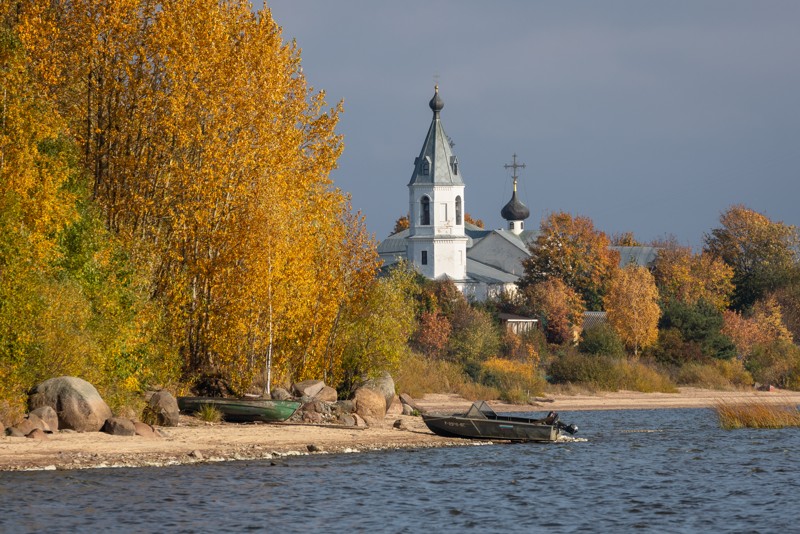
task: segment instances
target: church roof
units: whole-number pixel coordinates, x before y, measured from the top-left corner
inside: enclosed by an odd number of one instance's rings
[[[516,191],[513,191],[511,200],[501,209],[501,216],[508,221],[521,221],[527,219],[530,215],[530,211],[522,202],[517,199]]]
[[[623,267],[632,263],[641,266],[650,267],[655,261],[658,255],[658,248],[650,246],[610,246],[609,249],[618,251],[620,255],[619,267]]]
[[[483,263],[473,259],[467,256],[467,278],[473,280],[492,285],[515,283],[520,277]]]
[[[415,160],[414,170],[409,185],[420,183],[429,184],[456,185],[465,185],[461,177],[457,160],[452,151],[450,141],[443,128],[438,114],[444,108],[444,103],[439,94],[437,85],[433,99],[428,103],[433,113],[433,118],[419,155]]]

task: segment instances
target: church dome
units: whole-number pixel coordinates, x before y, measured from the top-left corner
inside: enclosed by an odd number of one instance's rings
[[[430,100],[429,105],[432,110],[437,113],[443,109],[444,103],[442,99],[439,95],[438,88],[438,84],[435,88],[435,93],[432,99]]]
[[[521,202],[517,199],[516,192],[514,190],[511,200],[501,209],[501,216],[508,221],[521,221],[527,219],[530,215],[529,209]]]

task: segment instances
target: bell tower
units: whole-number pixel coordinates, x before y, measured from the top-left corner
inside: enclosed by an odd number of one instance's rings
[[[458,160],[452,151],[452,145],[441,124],[440,113],[444,106],[437,84],[429,106],[433,113],[432,121],[418,157],[414,160],[414,169],[409,185],[409,233],[407,249],[407,258],[421,274],[431,279],[447,277],[457,282],[466,280],[466,251],[468,239],[464,232],[464,221],[465,205],[464,192],[465,186],[461,176]]]

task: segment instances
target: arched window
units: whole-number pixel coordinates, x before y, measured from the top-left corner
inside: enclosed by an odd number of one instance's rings
[[[458,225],[462,225],[462,201],[460,196],[457,196],[456,199],[455,203],[456,209],[456,224]]]
[[[431,162],[429,157],[425,156],[422,162],[422,174],[424,175],[428,175],[430,174],[430,170]]]
[[[430,200],[427,196],[423,196],[421,200],[421,209],[420,224],[425,226],[431,224],[430,204]]]

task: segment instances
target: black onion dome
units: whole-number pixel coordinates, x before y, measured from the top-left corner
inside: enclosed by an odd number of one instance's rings
[[[517,199],[516,192],[513,192],[511,200],[501,209],[501,216],[508,221],[519,221],[527,219],[530,215],[529,209],[521,202]]]
[[[435,88],[435,93],[433,97],[429,103],[430,108],[436,113],[442,110],[444,106],[444,102],[439,95],[438,88],[438,84]]]

